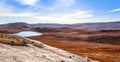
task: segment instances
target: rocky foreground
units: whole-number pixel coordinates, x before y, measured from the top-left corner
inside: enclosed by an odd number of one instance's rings
[[[95,61],[88,58],[81,57],[77,55],[69,53],[60,49],[49,46],[38,41],[32,40],[30,39],[26,39],[33,42],[37,42],[35,44],[38,42],[42,47],[37,46],[33,44],[21,45],[15,45],[11,44],[7,43],[9,44],[4,44],[3,41],[5,40],[0,41],[1,42],[3,43],[0,43],[0,62],[97,62],[99,61]]]

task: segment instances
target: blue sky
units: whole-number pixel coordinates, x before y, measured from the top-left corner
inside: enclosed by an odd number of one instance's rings
[[[104,22],[109,22],[120,21],[120,0],[0,0],[0,24],[8,23],[19,22],[36,23],[52,23],[67,24],[82,23],[86,23],[91,22],[89,23]]]

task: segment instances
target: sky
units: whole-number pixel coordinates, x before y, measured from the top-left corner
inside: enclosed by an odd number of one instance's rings
[[[52,23],[63,24],[67,24],[84,23],[89,23],[106,22],[111,22],[120,21],[120,0],[0,0],[0,24],[11,23],[15,22],[19,22],[34,23]]]

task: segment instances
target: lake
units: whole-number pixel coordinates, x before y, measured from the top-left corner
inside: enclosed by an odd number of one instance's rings
[[[13,35],[16,35],[24,37],[37,36],[42,35],[43,34],[39,32],[29,31],[24,31],[20,32]]]

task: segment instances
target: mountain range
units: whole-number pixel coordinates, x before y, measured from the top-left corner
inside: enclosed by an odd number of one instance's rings
[[[5,24],[1,24],[0,27],[1,28],[15,27],[19,28],[17,27],[22,28],[26,28],[24,29],[29,28],[41,28],[45,27],[52,28],[75,28],[80,29],[93,30],[119,30],[120,28],[120,21],[116,22],[109,22],[95,23],[85,23],[71,24],[56,24],[42,23],[34,24],[30,24],[23,22],[18,22]]]

